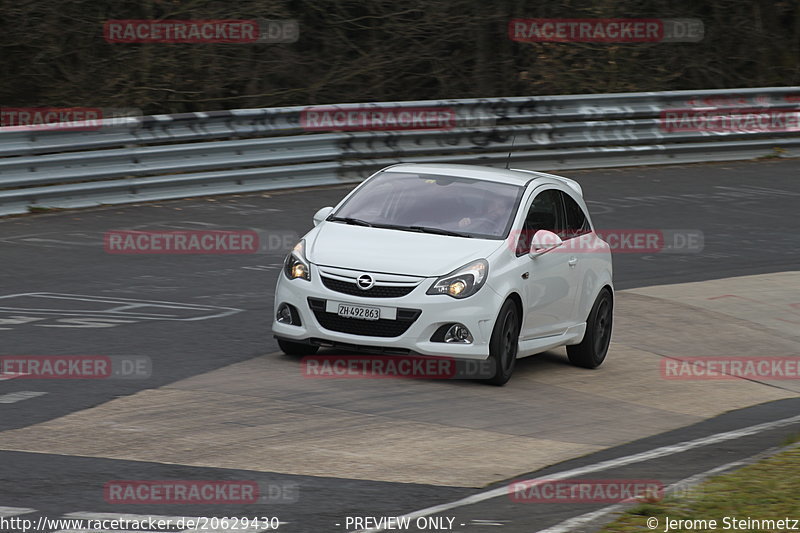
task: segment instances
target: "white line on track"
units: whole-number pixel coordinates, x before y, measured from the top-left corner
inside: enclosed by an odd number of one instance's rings
[[[651,450],[600,462],[555,473],[525,481],[525,487],[529,488],[532,482],[543,482],[565,479],[660,458],[672,455],[701,447],[737,439],[793,424],[800,423],[800,415],[786,418],[726,432],[714,434],[704,437],[671,445],[655,448]],[[451,502],[430,507],[409,513],[398,518],[407,518],[412,520],[422,517],[445,512],[457,508],[471,505],[511,494],[513,485],[520,481],[516,481],[509,484],[473,495]],[[383,528],[362,530],[357,533],[377,533],[386,530]]]
[[[35,509],[27,508],[10,507],[0,506],[0,517],[11,517],[26,514],[32,513],[36,511]]]
[[[478,519],[473,519],[470,521],[470,525],[481,526],[495,526],[500,527],[506,525],[511,520],[501,519],[496,520]]]
[[[630,504],[636,502],[622,502],[602,508],[598,510],[573,517],[543,530],[539,530],[535,533],[567,533],[586,524],[593,523],[600,518],[614,512],[620,511]],[[672,484],[665,489],[664,494],[671,493],[688,488],[698,483],[708,477],[737,467],[743,466],[749,463],[749,459],[744,460],[739,460],[722,465],[692,476],[683,479]],[[761,453],[753,457],[755,458],[760,457],[765,454]]]
[[[156,521],[161,520],[175,522],[182,520],[195,520],[199,517],[193,516],[169,516],[163,515],[141,514],[112,513],[102,512],[87,512],[82,511],[78,512],[72,512],[62,515],[68,519],[99,520],[140,521],[150,519]]]
[[[0,395],[0,404],[10,404],[29,399],[41,396],[47,394],[46,392],[28,391],[19,391],[17,392]]]

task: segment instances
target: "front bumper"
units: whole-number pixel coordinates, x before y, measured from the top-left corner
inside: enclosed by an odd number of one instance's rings
[[[300,326],[276,322],[274,312],[272,329],[275,336],[291,341],[324,345],[328,343],[339,348],[351,346],[355,349],[367,347],[376,348],[387,353],[401,353],[405,350],[423,355],[442,356],[480,360],[488,358],[491,333],[503,299],[487,284],[474,295],[460,301],[446,295],[429,295],[425,294],[436,278],[425,278],[409,294],[399,297],[384,298],[362,297],[329,289],[321,281],[319,268],[311,267],[311,282],[299,279],[289,280],[281,271],[275,294],[275,311],[283,303],[295,306],[300,319]],[[325,313],[324,308],[328,300],[341,303],[397,309],[397,320],[410,322],[407,328],[383,319],[376,321],[339,317],[334,313]],[[436,342],[430,340],[439,328],[449,323],[461,323],[470,330],[474,341],[468,344]]]

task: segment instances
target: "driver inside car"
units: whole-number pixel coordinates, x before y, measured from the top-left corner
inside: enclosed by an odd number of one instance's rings
[[[483,226],[486,224],[496,225],[507,221],[509,208],[503,198],[495,196],[489,202],[489,204],[484,214],[475,218],[465,217],[459,220],[458,224],[459,228],[471,229],[477,226]]]

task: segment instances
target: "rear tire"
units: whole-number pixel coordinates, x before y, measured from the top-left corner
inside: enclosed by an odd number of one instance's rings
[[[501,308],[491,336],[489,347],[489,356],[495,375],[485,381],[490,384],[500,386],[508,382],[514,370],[518,348],[519,331],[520,331],[518,312],[515,303],[508,299]]]
[[[580,344],[567,346],[567,353],[571,363],[580,367],[592,369],[601,365],[607,355],[613,324],[613,300],[609,289],[603,289],[597,298],[587,319],[586,331]]]
[[[281,350],[286,354],[292,356],[300,356],[313,355],[318,351],[319,347],[313,345],[288,341],[281,339],[276,339]]]

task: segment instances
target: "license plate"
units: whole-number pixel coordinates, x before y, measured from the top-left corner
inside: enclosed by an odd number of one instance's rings
[[[369,320],[376,320],[380,319],[380,308],[374,307],[368,307],[345,304],[338,304],[338,315],[342,317]]]

